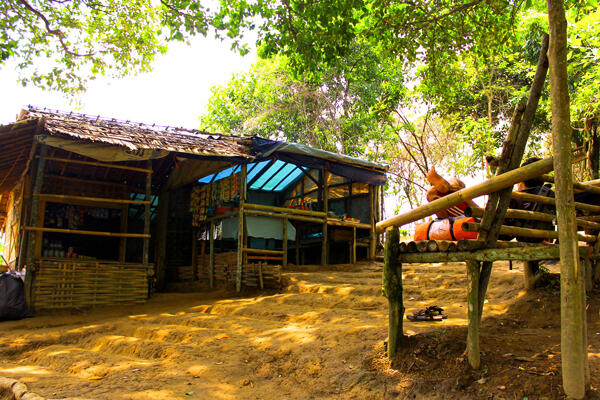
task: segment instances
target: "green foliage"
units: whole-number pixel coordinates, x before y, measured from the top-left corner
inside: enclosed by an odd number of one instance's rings
[[[150,0],[29,0],[7,0],[0,3],[0,50],[0,66],[12,59],[21,72],[20,79],[24,85],[30,83],[46,89],[60,90],[72,94],[84,90],[87,81],[97,75],[123,76],[130,73],[147,70],[157,54],[166,51],[159,37],[160,30],[158,9],[152,6]]]
[[[341,68],[323,68],[309,77],[297,75],[288,58],[284,56],[261,60],[246,74],[233,77],[226,86],[214,87],[207,114],[200,118],[203,129],[243,134],[251,134],[267,137],[281,138],[351,155],[364,155],[370,141],[377,138],[378,121],[373,111],[384,96],[402,96],[401,92],[395,91],[395,82],[402,82],[398,69],[388,63],[386,71],[378,67],[384,64],[368,46],[356,45],[353,51],[340,62]]]

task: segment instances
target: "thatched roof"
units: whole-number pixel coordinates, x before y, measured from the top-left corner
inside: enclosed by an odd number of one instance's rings
[[[43,129],[44,133],[55,136],[63,136],[85,141],[120,146],[125,148],[132,152],[140,150],[160,150],[206,156],[235,157],[248,158],[250,141],[246,138],[211,134],[197,130],[144,124],[90,116],[76,113],[60,113],[31,107],[21,113],[18,120],[34,120],[43,119]]]

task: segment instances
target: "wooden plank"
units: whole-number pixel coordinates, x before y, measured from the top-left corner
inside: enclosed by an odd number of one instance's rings
[[[81,235],[94,236],[118,237],[137,238],[148,238],[151,236],[145,234],[123,233],[104,232],[100,231],[77,230],[57,228],[50,228],[42,227],[28,226],[23,228],[27,231],[34,231],[62,233]]]
[[[153,172],[151,168],[141,168],[124,165],[111,164],[91,161],[77,160],[65,158],[50,157],[45,158],[50,161],[64,162],[67,163],[85,165],[102,167],[109,168],[126,170],[140,172],[150,174]]]
[[[255,249],[249,248],[244,248],[241,250],[245,253],[260,254],[275,255],[279,255],[283,256],[284,255],[284,251],[278,250]]]
[[[250,260],[270,260],[279,261],[283,260],[283,257],[281,256],[248,256],[246,257]]]

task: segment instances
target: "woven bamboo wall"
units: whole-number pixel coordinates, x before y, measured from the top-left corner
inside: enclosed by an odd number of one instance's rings
[[[72,308],[133,303],[143,303],[148,298],[148,281],[146,268],[141,265],[133,265],[105,264],[93,262],[82,263],[51,261],[41,261],[40,267],[35,276],[35,286],[34,303],[36,309],[49,309]]]

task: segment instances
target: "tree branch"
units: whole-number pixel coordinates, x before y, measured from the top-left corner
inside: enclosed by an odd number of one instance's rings
[[[96,54],[96,52],[89,53],[85,54],[81,54],[74,52],[69,49],[67,45],[64,41],[64,33],[59,29],[52,29],[49,21],[42,13],[31,6],[27,1],[23,0],[18,0],[20,3],[44,22],[46,29],[48,33],[57,37],[63,49],[66,53],[75,57],[90,57]]]

